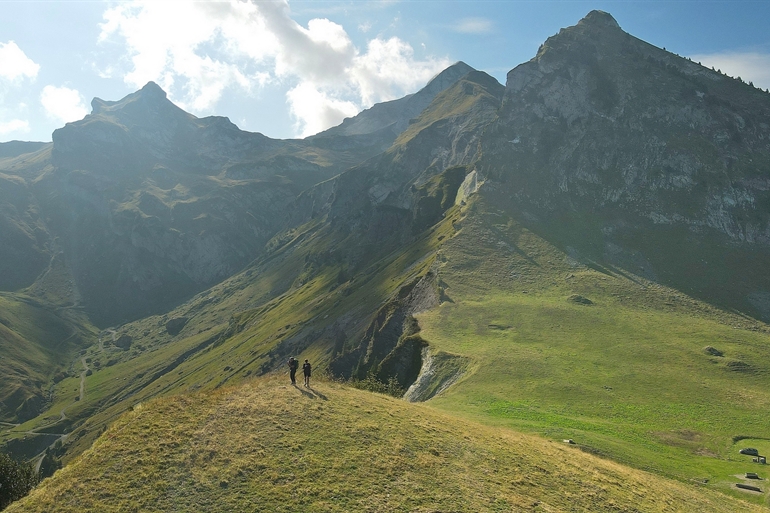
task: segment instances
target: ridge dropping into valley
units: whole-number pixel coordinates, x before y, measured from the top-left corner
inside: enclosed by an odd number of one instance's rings
[[[28,459],[45,454],[44,469],[73,462],[73,470],[58,473],[18,511],[46,509],[51,494],[61,496],[86,468],[82,454],[108,468],[133,436],[130,425],[146,409],[173,409],[194,397],[215,409],[223,394],[250,395],[252,390],[274,390],[284,405],[259,394],[267,410],[279,412],[297,400],[305,410],[330,398],[279,384],[288,356],[311,359],[320,380],[332,379],[405,397],[432,418],[459,419],[453,437],[475,422],[509,436],[511,430],[576,442],[570,463],[605,477],[613,472],[594,455],[634,469],[629,478],[643,483],[642,469],[694,495],[703,493],[714,512],[769,505],[765,483],[757,493],[735,487],[752,463],[737,450],[749,446],[770,452],[766,413],[770,400],[770,148],[770,94],[632,37],[607,13],[596,11],[545,41],[533,59],[510,70],[505,85],[461,62],[443,71],[418,93],[373,107],[331,129],[303,140],[278,140],[242,131],[222,117],[196,118],[173,105],[154,82],[117,102],[94,99],[89,115],[54,132],[52,145],[0,144],[0,238],[14,242],[0,248],[0,402],[6,449]],[[640,505],[629,494],[593,490],[583,478],[559,483],[569,495],[586,497],[585,507],[656,511],[668,507],[653,500]],[[240,472],[223,479],[218,494],[234,484],[269,495],[261,471],[284,472],[260,461],[272,439],[261,432],[262,452],[237,456]],[[501,486],[496,497],[514,509],[546,496],[558,511],[570,507],[548,491],[545,479],[498,467],[516,482],[537,481],[535,495]],[[373,398],[371,425],[389,425],[387,410],[398,403]],[[323,393],[353,404],[348,387],[326,382]],[[418,494],[423,502],[396,507],[407,511],[449,507]],[[154,459],[142,456],[135,465],[144,476],[158,472]],[[448,456],[441,448],[415,456],[420,462]],[[109,493],[117,478],[88,476]],[[169,457],[196,459],[168,441]],[[110,501],[89,495],[89,507],[102,507]],[[208,487],[194,475],[183,486]],[[521,456],[497,451],[502,462]],[[356,434],[371,428],[358,418]],[[549,463],[547,472],[572,472]],[[225,428],[211,425],[211,437]]]

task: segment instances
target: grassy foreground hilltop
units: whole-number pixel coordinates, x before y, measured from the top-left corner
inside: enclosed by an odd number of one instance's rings
[[[89,451],[6,511],[107,511],[479,511],[760,511],[764,509],[709,490],[700,489],[601,459],[571,446],[461,420],[423,404],[413,404],[323,381],[314,383],[310,390],[288,386],[285,377],[259,378],[240,387],[155,400],[139,406],[111,426]]]

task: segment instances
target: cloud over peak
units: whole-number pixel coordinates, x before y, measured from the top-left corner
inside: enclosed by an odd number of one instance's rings
[[[125,44],[126,58],[121,72],[126,83],[137,88],[151,80],[160,84],[174,101],[196,113],[210,113],[227,89],[232,87],[253,93],[268,84],[279,81],[289,87],[286,98],[298,134],[309,135],[330,127],[374,103],[395,98],[413,91],[451,63],[444,59],[435,58],[417,59],[410,44],[396,37],[369,39],[364,49],[356,47],[343,26],[325,18],[311,18],[304,27],[292,19],[289,4],[286,0],[266,0],[262,1],[232,0],[216,3],[185,1],[134,0],[108,9],[104,14],[99,41]]]
[[[88,109],[85,104],[83,97],[77,90],[66,87],[59,87],[48,85],[42,90],[40,101],[46,112],[50,117],[64,123],[78,120],[84,118],[88,113]]]

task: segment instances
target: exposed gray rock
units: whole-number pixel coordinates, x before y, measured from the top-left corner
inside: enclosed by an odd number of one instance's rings
[[[127,334],[123,334],[114,341],[115,346],[127,351],[129,350],[133,342],[133,337]],[[108,364],[109,366],[109,361]]]
[[[186,324],[188,320],[186,317],[176,317],[168,320],[165,325],[166,330],[170,335],[175,336],[183,329]]]
[[[770,134],[766,121],[770,116],[770,96],[764,92],[641,41],[622,31],[610,15],[595,10],[577,24],[546,40],[534,58],[509,72],[501,115],[484,141],[486,175],[505,181],[516,198],[545,210],[581,210],[591,205],[600,211],[620,210],[661,223],[683,225],[693,230],[714,229],[736,241],[770,245],[770,214],[759,206],[769,200],[766,171],[770,165]]]
[[[568,301],[584,305],[592,305],[595,303],[589,299],[583,296],[577,294],[573,294],[568,297]]]
[[[426,401],[442,393],[463,377],[470,363],[468,358],[443,352],[433,354],[429,347],[424,347],[422,354],[422,366],[418,377],[405,393],[404,399],[410,402],[417,402]]]

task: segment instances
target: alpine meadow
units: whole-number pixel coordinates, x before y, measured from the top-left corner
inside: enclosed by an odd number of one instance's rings
[[[55,131],[51,143],[0,142],[0,442],[3,452],[35,465],[44,478],[28,495],[8,506],[7,512],[153,511],[468,512],[537,511],[710,512],[769,511],[770,421],[770,92],[631,36],[607,12],[595,11],[546,40],[533,58],[508,72],[506,85],[461,61],[447,68],[414,94],[376,105],[326,131],[301,139],[275,139],[242,130],[225,117],[196,117],[172,103],[154,81],[119,101],[92,100],[90,114]],[[313,363],[309,387],[289,382],[288,358]]]

